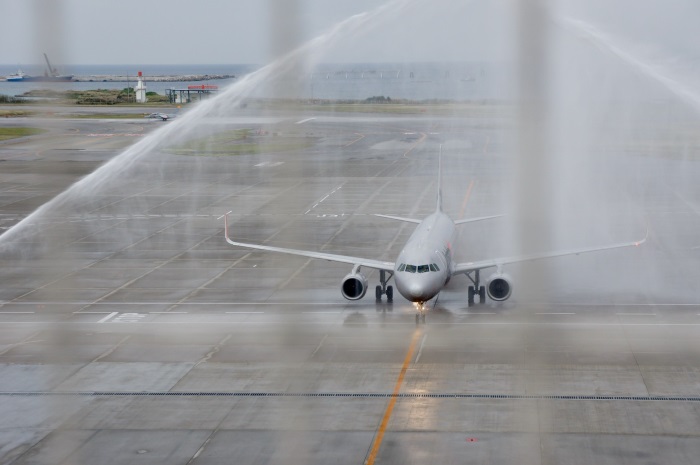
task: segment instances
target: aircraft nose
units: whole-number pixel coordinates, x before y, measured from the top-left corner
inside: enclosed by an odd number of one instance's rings
[[[419,282],[411,282],[407,287],[407,292],[412,299],[416,299],[418,300],[424,298],[425,291]]]

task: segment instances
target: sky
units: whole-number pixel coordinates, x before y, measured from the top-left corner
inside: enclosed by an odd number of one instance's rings
[[[0,16],[4,19],[0,31],[0,64],[41,64],[43,51],[59,64],[266,64],[278,54],[323,32],[350,16],[373,10],[388,3],[394,5],[409,4],[406,8],[396,7],[372,22],[366,30],[340,41],[322,61],[331,62],[501,61],[507,59],[514,48],[514,14],[517,4],[535,0],[197,0],[0,0]],[[552,10],[586,20],[648,51],[693,64],[700,60],[700,41],[696,40],[696,24],[700,16],[700,1],[690,0],[549,0]]]
[[[350,16],[369,11],[390,2],[386,0],[200,0],[196,2],[189,0],[0,0],[0,11],[5,19],[0,30],[0,44],[13,44],[0,46],[0,64],[42,63],[44,51],[57,63],[98,64],[148,63],[153,64],[202,63],[221,64],[240,63],[265,64],[284,49],[312,38]],[[480,5],[481,1],[407,0],[413,7],[386,14],[366,36],[348,38],[326,61],[340,62],[419,61],[459,61],[466,50],[477,58],[495,55],[504,41],[495,36],[485,41],[481,34],[488,36],[484,21],[466,12],[463,5],[471,3],[478,16],[486,15],[493,7]]]

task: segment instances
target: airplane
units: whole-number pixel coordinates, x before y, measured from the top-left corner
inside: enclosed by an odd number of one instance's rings
[[[144,116],[144,118],[151,119],[159,119],[162,121],[166,121],[171,118],[171,116],[167,114],[159,112],[155,113],[152,113]]]
[[[354,265],[352,271],[341,281],[341,294],[347,299],[353,301],[364,297],[368,289],[367,278],[360,272],[362,267],[380,270],[380,284],[375,287],[375,297],[378,302],[385,294],[388,302],[393,302],[393,287],[386,285],[393,276],[398,292],[406,299],[414,303],[417,310],[415,322],[425,321],[425,304],[438,294],[455,275],[465,274],[472,283],[468,288],[468,307],[473,306],[477,295],[481,304],[485,303],[487,294],[492,301],[503,302],[512,295],[512,279],[501,269],[507,264],[642,245],[648,237],[637,241],[617,243],[603,246],[575,249],[532,255],[499,258],[470,262],[454,263],[454,249],[458,235],[457,226],[464,224],[500,217],[500,215],[454,220],[443,211],[441,181],[441,157],[439,157],[438,170],[438,186],[436,210],[423,220],[386,215],[374,214],[379,217],[418,224],[394,262],[320,252],[285,248],[233,241],[229,236],[228,213],[224,215],[225,226],[224,233],[226,241],[233,246],[265,251],[283,253]],[[480,271],[492,268],[497,270],[487,279],[485,287],[481,283]]]

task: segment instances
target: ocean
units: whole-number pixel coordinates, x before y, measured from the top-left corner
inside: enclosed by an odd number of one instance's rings
[[[353,64],[320,64],[312,71],[276,86],[277,91],[281,88],[285,89],[285,97],[303,99],[360,100],[381,96],[393,99],[470,101],[507,99],[509,91],[507,66],[487,63],[357,63]],[[142,71],[146,80],[147,90],[165,94],[167,89],[186,89],[188,85],[217,85],[221,88],[234,83],[237,79],[221,79],[206,81],[157,82],[148,80],[148,76],[204,75],[234,75],[238,78],[257,69],[255,65],[217,65],[73,65],[60,68],[61,73],[72,74],[82,78],[105,75],[136,76],[138,71]],[[39,82],[12,82],[0,81],[0,94],[18,96],[30,90],[50,88],[60,90],[121,89],[127,87],[127,82],[102,82],[97,80],[90,82],[43,83]],[[17,73],[17,65],[0,65],[0,76]],[[21,67],[25,73],[31,75],[42,74],[44,68],[39,66]],[[255,96],[260,97],[269,96],[266,89],[260,89]],[[135,79],[130,85],[135,86]]]

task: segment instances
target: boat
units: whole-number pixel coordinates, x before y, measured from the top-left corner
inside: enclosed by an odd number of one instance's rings
[[[46,74],[42,76],[31,76],[25,75],[21,81],[38,82],[36,81],[45,82],[68,82],[73,80],[74,75],[50,75]]]
[[[73,75],[60,75],[57,70],[57,69],[52,67],[50,62],[46,53],[43,53],[49,72],[45,71],[44,76],[40,76],[30,77],[28,80],[26,76],[24,80],[35,81],[70,81],[73,79]]]
[[[26,75],[23,73],[21,69],[18,69],[18,73],[6,76],[6,81],[10,82],[14,82],[23,81]]]
[[[69,82],[73,80],[74,75],[54,75],[32,76],[28,75],[20,71],[18,73],[6,76],[6,81],[9,82]]]
[[[73,80],[74,75],[67,75],[59,74],[56,68],[52,67],[46,54],[44,52],[44,57],[48,66],[48,70],[44,72],[44,75],[32,76],[26,74],[21,71],[21,69],[15,74],[7,76],[5,81],[14,82],[68,82]]]

